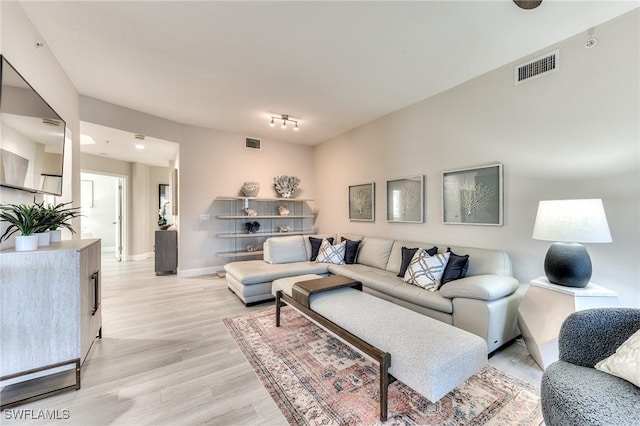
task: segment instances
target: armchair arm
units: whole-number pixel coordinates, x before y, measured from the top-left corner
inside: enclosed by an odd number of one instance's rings
[[[518,289],[519,283],[515,278],[506,276],[496,275],[476,275],[449,282],[442,286],[439,291],[443,297],[451,299],[457,297],[489,301],[498,299],[510,295]]]
[[[573,313],[566,318],[561,327],[558,343],[559,347],[559,359],[577,365],[588,367],[594,367],[596,363],[613,354],[619,346],[623,343],[636,331],[640,329],[640,309],[626,308],[599,308],[579,311]]]

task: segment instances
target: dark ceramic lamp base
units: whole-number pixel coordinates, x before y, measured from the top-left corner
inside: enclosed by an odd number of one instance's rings
[[[545,257],[544,268],[547,279],[554,284],[570,287],[583,288],[587,286],[591,278],[592,270],[592,264],[588,253],[586,249],[582,244],[576,243],[569,243],[555,242],[550,247]]]

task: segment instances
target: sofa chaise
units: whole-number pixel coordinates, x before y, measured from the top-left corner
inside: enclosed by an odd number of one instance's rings
[[[312,247],[308,236],[291,236],[271,238],[264,243],[264,260],[239,261],[225,264],[227,285],[246,305],[272,299],[271,284],[276,279],[308,274],[327,276],[331,274],[343,275],[363,283],[363,291],[480,336],[487,342],[488,351],[493,352],[519,335],[517,324],[517,308],[526,290],[512,275],[511,262],[506,252],[494,250],[354,235],[352,234],[311,236],[318,238],[334,238],[335,242],[344,239],[360,242],[354,264],[318,263],[312,260]],[[469,255],[469,263],[466,277],[447,283],[436,291],[428,291],[418,286],[406,283],[398,275],[401,267],[403,247],[410,248],[420,247],[426,249],[434,247],[441,253],[449,250],[460,255]]]

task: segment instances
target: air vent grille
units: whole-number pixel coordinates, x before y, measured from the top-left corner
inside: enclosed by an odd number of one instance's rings
[[[246,138],[245,147],[249,149],[255,149],[260,150],[261,148],[261,141],[260,139],[250,138]]]
[[[517,85],[527,81],[541,77],[550,73],[556,72],[559,68],[559,50],[554,51],[533,59],[523,64],[521,64],[515,67],[515,84]]]

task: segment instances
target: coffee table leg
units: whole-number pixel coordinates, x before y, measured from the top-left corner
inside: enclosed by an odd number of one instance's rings
[[[280,317],[281,303],[281,299],[282,291],[280,290],[276,292],[276,316],[275,321],[276,327],[280,327]]]
[[[385,354],[380,361],[380,418],[381,422],[386,422],[388,415],[388,388],[390,383],[388,370],[390,367],[391,362],[389,354]]]

